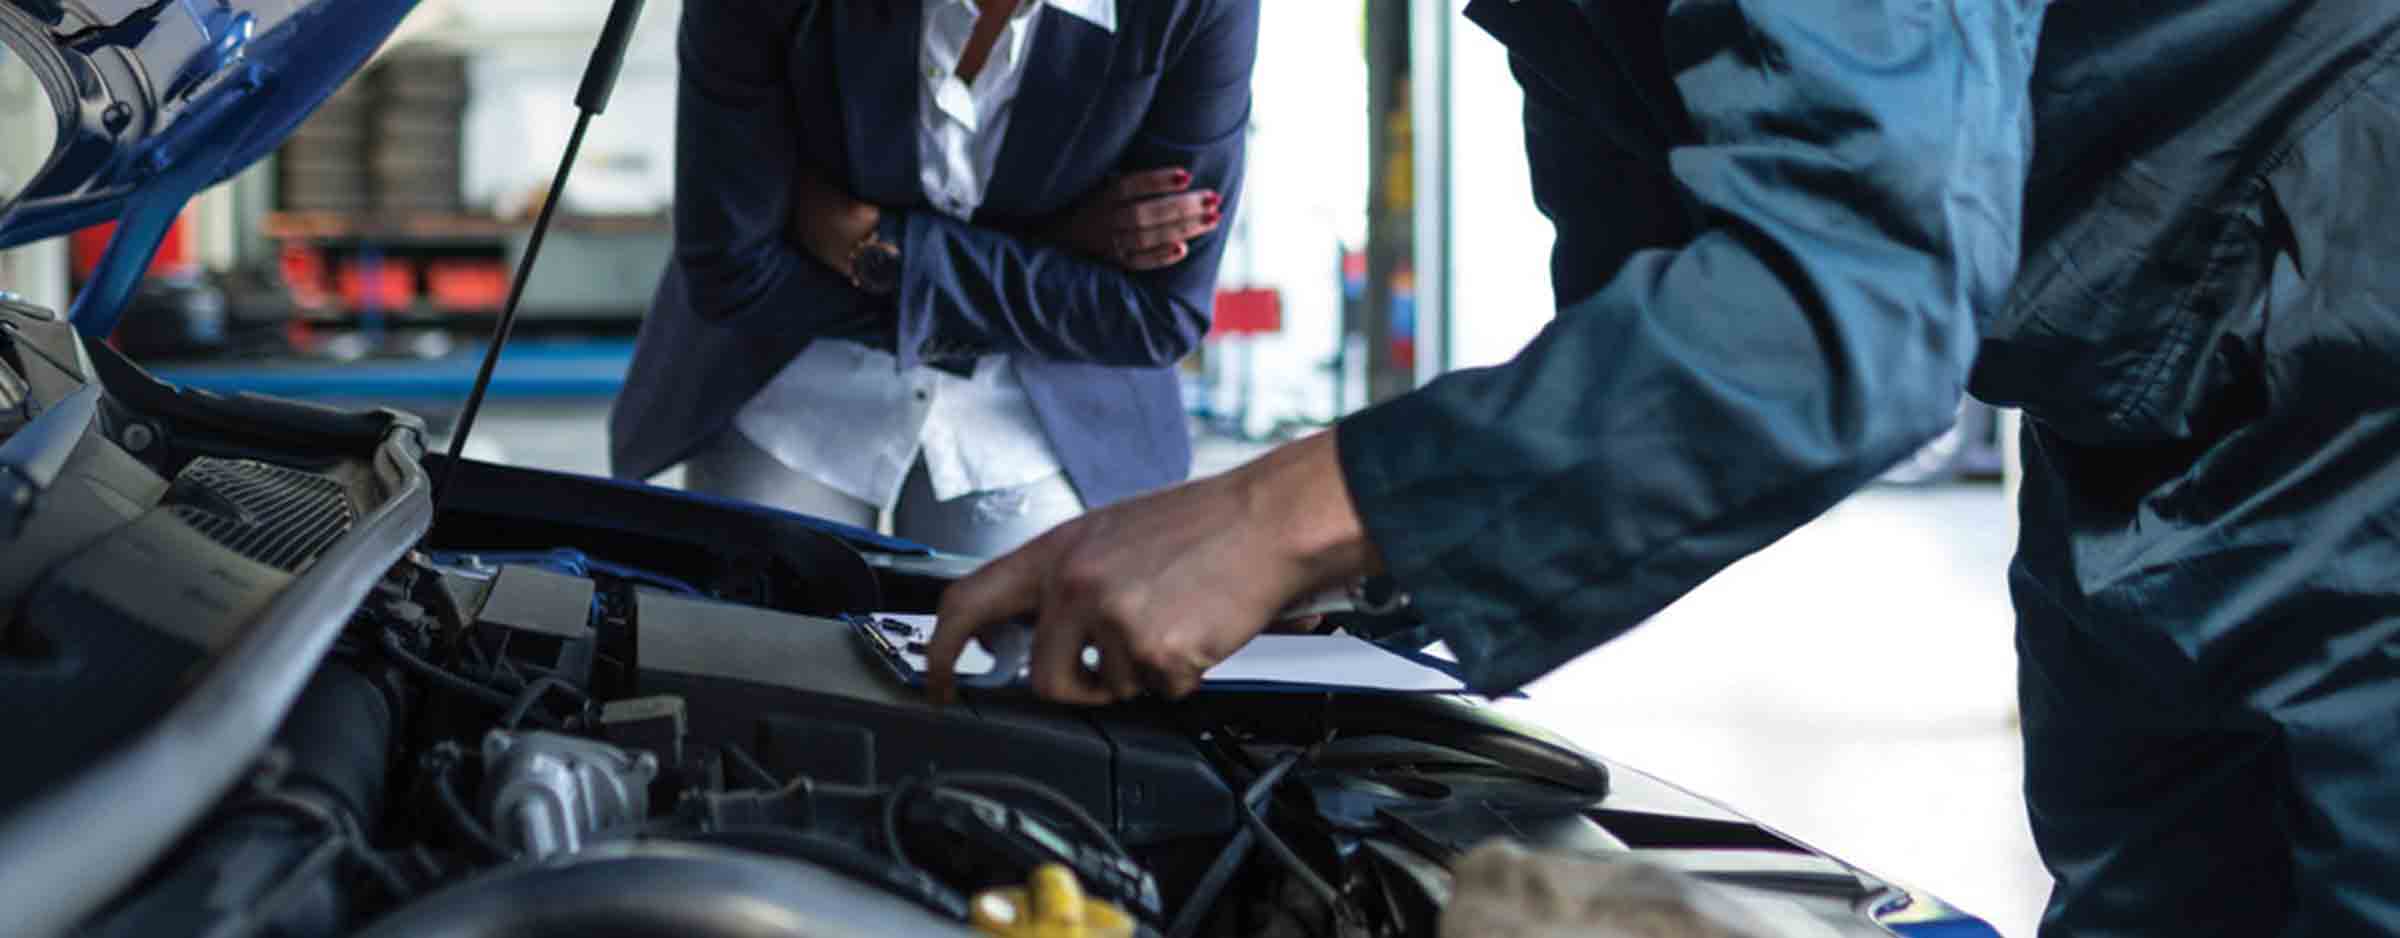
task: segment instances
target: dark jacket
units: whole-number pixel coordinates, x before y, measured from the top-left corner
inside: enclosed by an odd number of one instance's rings
[[[2387,4],[2278,2],[2045,3],[2029,0],[1865,4],[1819,0],[1476,1],[1468,13],[1507,45],[1521,84],[1536,198],[1556,226],[1557,319],[1511,364],[1451,375],[1342,424],[1338,438],[1346,479],[1374,542],[1423,615],[1426,630],[1394,639],[1445,639],[1479,686],[1511,688],[1634,626],[1714,573],[1820,513],[1948,425],[1962,389],[2027,412],[2032,442],[2020,572],[2069,610],[2143,653],[2214,661],[2260,650],[2261,611],[2347,578],[2389,583],[2400,550],[2363,532],[2400,523],[2399,470],[2400,430],[2363,417],[2389,408],[2400,382],[2400,233],[2388,194],[2400,145],[2394,8]],[[2326,658],[2321,641],[2287,649],[2294,661]],[[2339,554],[2394,564],[2373,577]]]
[[[1163,0],[1120,3],[1114,34],[1072,17],[1048,14],[1036,28],[1029,64],[984,206],[965,223],[928,208],[918,180],[915,122],[921,3],[775,0],[714,0],[686,5],[681,28],[675,254],[662,280],[611,423],[613,470],[636,479],[666,469],[729,425],[733,414],[813,338],[856,337],[891,349],[908,368],[930,348],[942,354],[1008,353],[1071,483],[1094,506],[1177,481],[1189,473],[1190,445],[1174,366],[1207,332],[1225,231],[1192,241],[1189,259],[1157,272],[1129,273],[1030,236],[1116,173],[1172,165],[1190,168],[1197,186],[1224,192],[1229,215],[1240,189],[1257,25],[1258,0]],[[787,241],[792,167],[809,165],[885,210],[905,267],[896,303],[869,298]]]

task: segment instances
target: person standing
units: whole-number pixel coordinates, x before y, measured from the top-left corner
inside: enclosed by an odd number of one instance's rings
[[[888,509],[894,533],[962,554],[994,555],[1083,510],[1177,481],[1189,473],[1190,443],[1174,367],[1206,334],[1228,216],[1240,191],[1258,0],[721,0],[687,6],[682,23],[676,245],[611,422],[615,474],[640,479],[685,461],[687,487],[869,528]]]

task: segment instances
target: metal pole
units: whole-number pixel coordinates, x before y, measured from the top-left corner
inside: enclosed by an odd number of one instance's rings
[[[1366,343],[1368,404],[1384,401],[1406,390],[1413,376],[1401,376],[1393,355],[1394,280],[1402,259],[1411,254],[1408,236],[1409,218],[1399,169],[1410,142],[1401,135],[1408,106],[1408,0],[1368,0],[1367,33],[1368,52],[1370,159],[1367,263],[1364,314],[1357,333]]]

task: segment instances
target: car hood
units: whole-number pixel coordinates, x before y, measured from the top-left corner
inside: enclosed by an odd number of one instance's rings
[[[417,0],[0,0],[0,40],[29,64],[48,92],[58,119],[57,144],[47,163],[0,212],[0,249],[106,222],[120,223],[104,259],[75,305],[73,316],[86,334],[106,334],[173,220],[191,196],[269,154],[385,41]]]

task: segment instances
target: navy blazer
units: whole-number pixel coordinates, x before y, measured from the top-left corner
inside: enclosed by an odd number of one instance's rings
[[[919,0],[714,0],[686,5],[681,26],[675,248],[611,419],[613,473],[642,479],[675,464],[729,425],[734,414],[815,337],[861,338],[893,349],[904,369],[920,362],[924,351],[1007,353],[1068,476],[1088,505],[1098,506],[1181,480],[1190,470],[1190,443],[1174,364],[1195,348],[1208,330],[1225,229],[1195,239],[1184,262],[1135,274],[1033,236],[1116,174],[1173,165],[1190,169],[1196,187],[1222,192],[1230,216],[1241,185],[1258,17],[1258,0],[1143,0],[1119,3],[1115,33],[1065,14],[1042,17],[986,202],[969,222],[930,209],[919,182],[915,124],[922,9]],[[903,252],[903,271],[896,301],[866,296],[788,239],[795,167],[806,165],[882,208]]]

